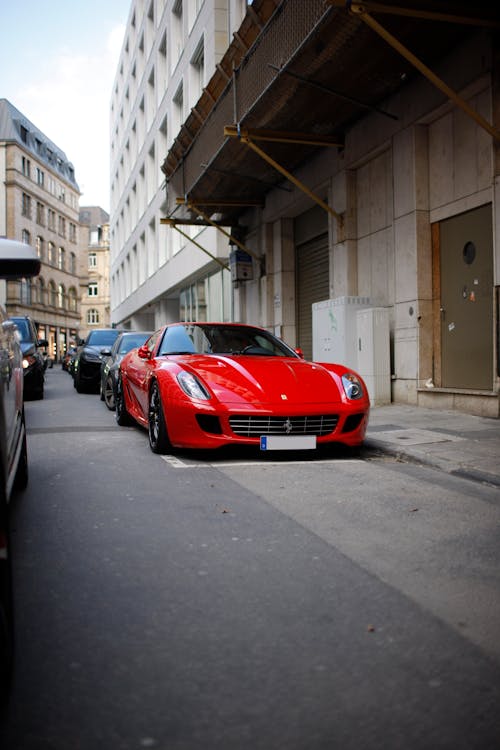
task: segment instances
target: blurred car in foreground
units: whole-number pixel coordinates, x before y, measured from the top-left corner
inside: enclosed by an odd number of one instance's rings
[[[8,319],[4,308],[0,303],[0,702],[4,702],[7,696],[12,671],[13,655],[13,623],[11,569],[8,521],[8,503],[14,487],[24,488],[28,480],[28,464],[23,399],[23,357],[14,323]],[[5,279],[27,278],[39,274],[40,262],[34,249],[28,245],[0,237],[0,278]]]
[[[143,345],[152,332],[146,332],[126,331],[120,333],[111,349],[102,349],[101,354],[102,360],[101,367],[100,397],[105,403],[108,409],[115,410],[115,394],[117,378],[119,370],[119,365],[124,355],[133,349]]]
[[[14,316],[10,319],[15,323],[20,339],[21,347],[23,354],[24,392],[25,398],[43,399],[44,395],[44,385],[46,364],[42,349],[48,346],[48,342],[44,339],[39,339],[36,327],[32,318],[28,316]]]
[[[122,425],[135,421],[148,429],[150,446],[154,453],[168,453],[173,447],[192,448],[216,448],[231,444],[255,445],[264,450],[296,450],[313,449],[322,444],[339,443],[349,446],[359,446],[363,441],[368,421],[370,404],[367,389],[359,375],[341,364],[307,362],[299,354],[266,330],[248,325],[215,323],[180,323],[165,326],[152,335],[142,347],[125,355],[121,363],[116,392],[116,421]]]
[[[78,393],[93,392],[98,393],[100,388],[101,356],[102,350],[107,349],[113,345],[120,332],[118,329],[95,329],[90,332],[83,344],[78,350],[72,362],[71,369],[74,381],[74,385]]]

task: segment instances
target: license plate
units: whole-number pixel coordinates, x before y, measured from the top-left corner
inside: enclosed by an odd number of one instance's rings
[[[316,436],[303,436],[273,435],[267,436],[265,435],[260,437],[260,450],[308,450],[316,448]]]

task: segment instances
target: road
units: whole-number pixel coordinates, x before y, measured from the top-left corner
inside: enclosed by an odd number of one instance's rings
[[[181,453],[165,458],[151,454],[146,433],[139,428],[119,428],[98,396],[75,393],[70,376],[56,367],[48,372],[45,400],[26,403],[31,483],[12,505],[12,538],[16,607],[17,666],[12,698],[0,730],[1,750],[282,750],[437,750],[492,750],[500,746],[500,500],[497,490],[425,468],[371,455],[324,454],[263,459],[253,452],[210,455]]]

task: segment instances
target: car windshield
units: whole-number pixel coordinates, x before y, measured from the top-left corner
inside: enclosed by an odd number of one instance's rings
[[[136,334],[128,334],[123,336],[117,343],[118,354],[123,355],[127,353],[131,350],[135,348],[140,347],[147,339],[150,335],[150,333],[138,333]]]
[[[97,330],[90,333],[87,341],[87,345],[96,346],[101,346],[112,345],[116,339],[120,332],[116,330]]]
[[[27,321],[21,318],[12,318],[13,322],[16,324],[20,338],[21,342],[26,342],[31,341],[31,337],[29,325],[28,325]]]
[[[299,357],[296,353],[283,342],[264,330],[247,326],[215,324],[186,324],[170,326],[165,330],[159,350],[159,355],[178,354],[218,354]]]

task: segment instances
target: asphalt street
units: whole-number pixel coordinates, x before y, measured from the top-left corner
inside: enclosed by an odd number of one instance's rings
[[[144,430],[119,427],[98,396],[75,393],[69,375],[56,368],[47,374],[46,399],[26,404],[31,475],[28,490],[15,498],[12,509],[12,538],[16,607],[17,663],[11,701],[0,729],[2,750],[107,750],[151,747],[163,750],[213,750],[419,749],[487,750],[500,747],[500,508],[498,490],[387,457],[341,453],[263,458],[253,452],[210,455],[180,453],[164,458],[151,454]]]

